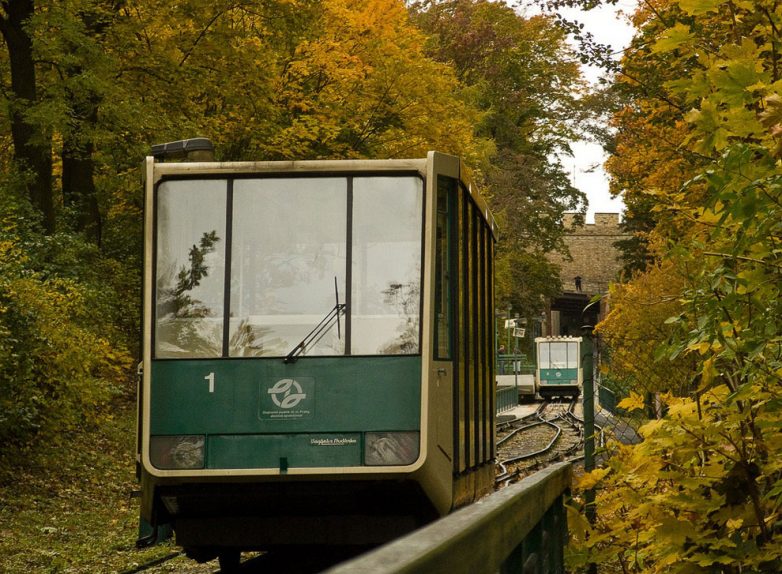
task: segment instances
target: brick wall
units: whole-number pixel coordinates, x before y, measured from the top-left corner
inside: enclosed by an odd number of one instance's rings
[[[613,245],[617,240],[628,237],[619,230],[619,213],[595,213],[595,224],[575,226],[573,222],[574,214],[565,214],[565,225],[568,232],[565,239],[573,259],[568,261],[558,254],[549,254],[549,259],[562,267],[560,276],[564,292],[576,292],[575,277],[581,277],[581,291],[590,295],[605,292],[609,282],[615,280],[622,267],[619,251]]]

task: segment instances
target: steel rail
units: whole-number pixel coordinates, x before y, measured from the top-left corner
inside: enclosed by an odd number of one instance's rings
[[[541,421],[543,422],[534,424],[519,430],[523,430],[531,428],[533,426],[538,426],[544,424],[548,425],[556,429],[555,435],[546,447],[537,451],[531,453],[527,453],[517,456],[511,458],[503,459],[501,463],[510,464],[535,457],[546,453],[551,450],[561,435],[562,433],[562,428],[554,423],[547,421]]]
[[[495,444],[499,447],[509,440],[514,437],[521,432],[529,429],[535,427],[540,426],[546,424],[551,424],[550,421],[545,421],[541,420],[543,421],[539,421],[525,425],[515,429],[507,435],[498,440]]]
[[[545,409],[545,403],[541,403],[541,405],[537,408],[535,412],[524,415],[514,420],[496,424],[496,430],[501,431],[525,421],[533,419],[538,418],[540,413]]]

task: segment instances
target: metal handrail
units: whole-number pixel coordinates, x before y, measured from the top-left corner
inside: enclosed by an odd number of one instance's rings
[[[525,354],[500,354],[496,356],[496,374],[512,374],[516,373],[521,374],[534,374],[535,370],[535,365],[528,362]]]
[[[498,414],[512,409],[518,405],[518,389],[515,387],[498,387],[496,390],[496,413]]]
[[[503,489],[473,504],[378,549],[327,570],[327,574],[457,574],[493,573],[498,571],[507,563],[527,565],[530,561],[552,565],[548,572],[563,572],[562,548],[566,540],[566,525],[562,500],[570,486],[572,473],[570,463],[558,463]],[[531,553],[524,547],[527,536],[547,541]],[[544,537],[540,531],[541,527],[549,533]]]

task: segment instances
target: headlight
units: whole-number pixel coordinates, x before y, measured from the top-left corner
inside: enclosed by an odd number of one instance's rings
[[[419,457],[419,432],[367,432],[365,436],[364,454],[365,464],[371,466],[400,466],[412,464]]]
[[[164,470],[197,469],[204,468],[205,452],[205,435],[178,435],[176,436],[152,436],[150,443],[150,461],[156,468]]]

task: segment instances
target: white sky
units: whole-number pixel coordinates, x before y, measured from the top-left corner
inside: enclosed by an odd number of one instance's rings
[[[611,198],[608,189],[608,180],[602,165],[606,158],[600,145],[585,141],[572,143],[574,157],[561,157],[563,165],[568,171],[575,186],[587,195],[589,202],[586,222],[593,223],[595,212],[622,212],[624,207],[620,198]],[[621,56],[620,52],[629,44],[634,32],[632,27],[621,13],[631,14],[636,4],[635,0],[619,0],[616,5],[604,5],[588,12],[572,9],[564,9],[559,11],[565,18],[583,23],[585,31],[591,32],[597,42],[612,46],[617,58]],[[581,66],[586,80],[595,83],[599,78],[603,70],[590,66]],[[530,14],[540,11],[531,5],[527,10]]]
[[[574,186],[586,193],[589,201],[587,216],[587,222],[594,222],[594,212],[622,212],[624,207],[620,198],[612,198],[609,193],[607,177],[602,166],[605,159],[602,149],[599,145],[587,142],[577,142],[573,144],[574,158],[562,158],[565,164],[572,163],[571,170]],[[633,28],[621,13],[631,14],[636,3],[632,0],[620,0],[616,5],[604,5],[587,12],[572,10],[561,10],[564,16],[584,23],[585,30],[591,32],[597,42],[611,46],[617,58],[621,57],[620,51],[628,46],[634,32]],[[582,66],[583,73],[590,82],[596,82],[602,73],[599,69],[589,66]]]

